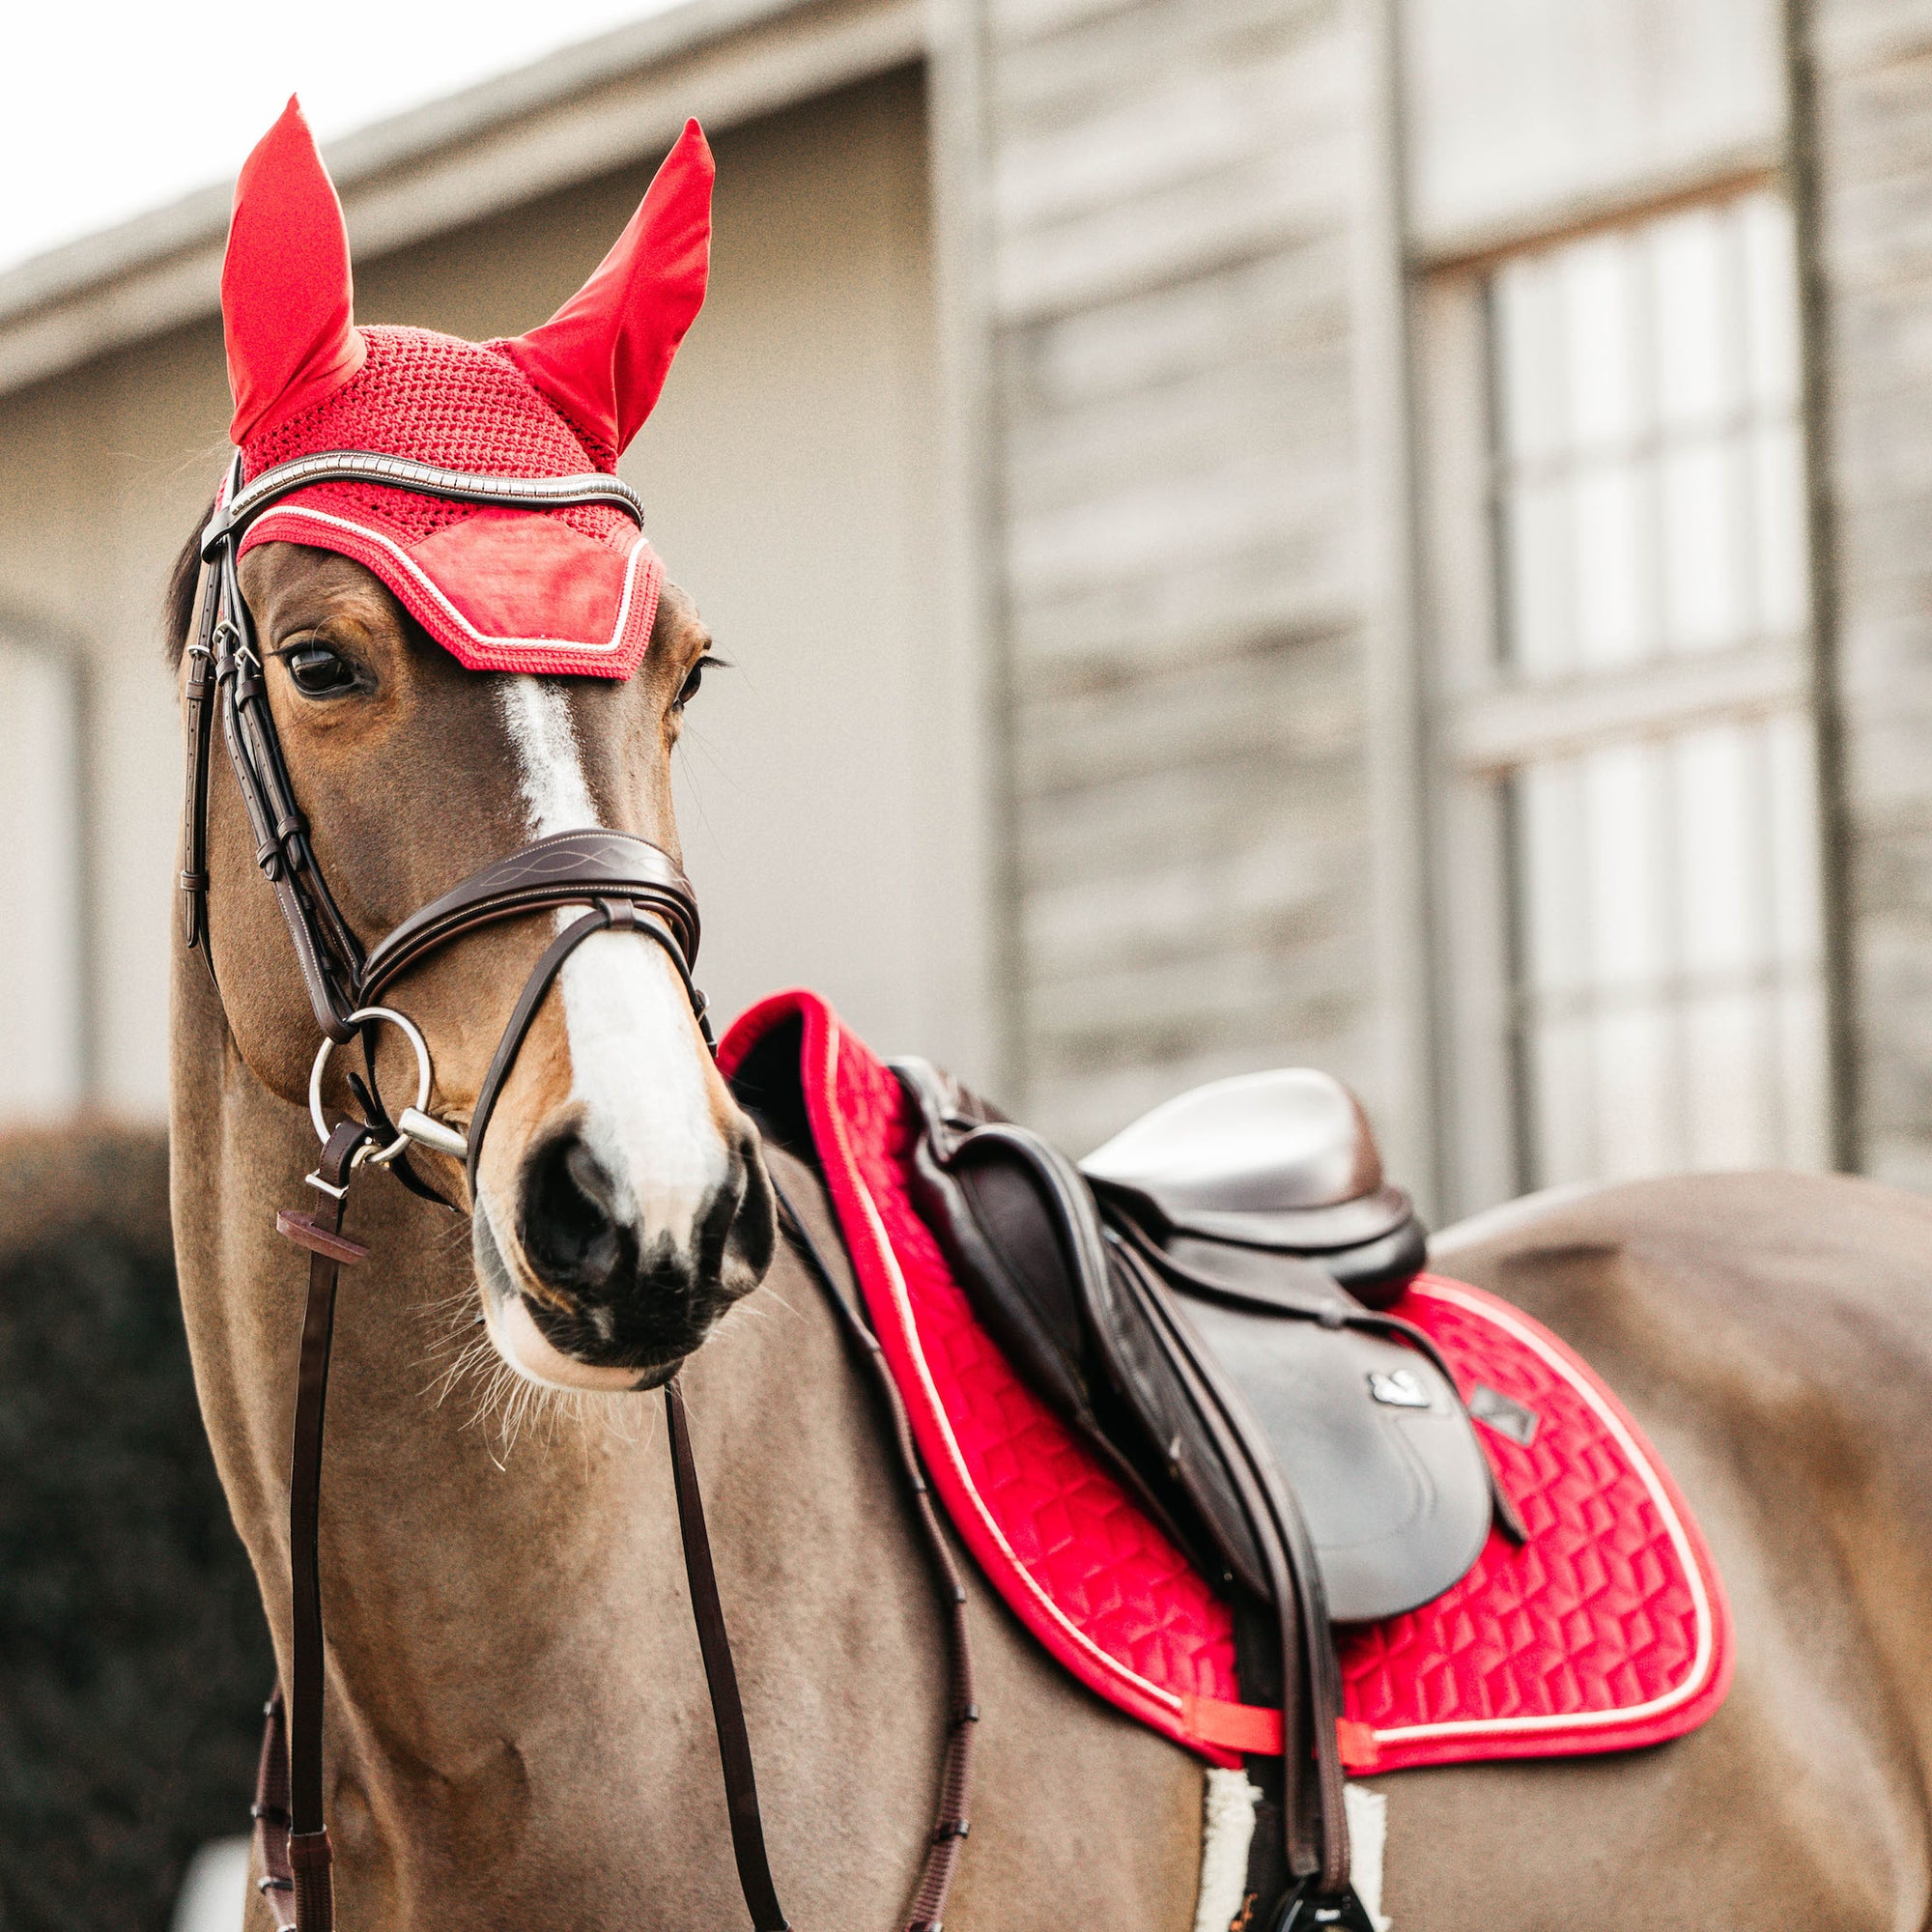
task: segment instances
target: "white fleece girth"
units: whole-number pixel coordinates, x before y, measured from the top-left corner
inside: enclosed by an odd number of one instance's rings
[[[1227,1932],[1245,1903],[1247,1863],[1255,1827],[1255,1807],[1259,1795],[1242,1771],[1211,1768],[1205,1774],[1203,1859],[1193,1932]],[[1351,1781],[1345,1786],[1344,1798],[1350,1843],[1352,1881],[1357,1896],[1380,1932],[1391,1932],[1392,1922],[1380,1913],[1386,1825],[1386,1796]]]
[[[1248,1859],[1255,1827],[1255,1805],[1259,1795],[1241,1770],[1210,1768],[1205,1774],[1203,1854],[1194,1932],[1227,1932],[1244,1903]]]

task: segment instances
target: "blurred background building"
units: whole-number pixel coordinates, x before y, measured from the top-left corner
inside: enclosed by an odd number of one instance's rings
[[[695,593],[737,670],[709,684],[686,740],[682,817],[718,1007],[797,980],[819,984],[876,1045],[941,1057],[1075,1147],[1199,1078],[1290,1060],[1324,1065],[1364,1089],[1399,1172],[1442,1218],[1545,1183],[1692,1166],[1840,1164],[1932,1187],[1932,0],[698,0],[332,145],[358,271],[358,315],[488,336],[540,320],[602,254],[687,111],[705,119],[721,165],[713,297],[627,465],[672,575]],[[160,580],[218,472],[227,410],[215,302],[225,187],[0,274],[0,1112],[162,1111],[179,750],[157,620]]]

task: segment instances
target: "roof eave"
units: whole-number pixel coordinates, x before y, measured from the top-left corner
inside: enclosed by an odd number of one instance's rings
[[[686,4],[329,143],[326,151],[357,259],[366,260],[635,161],[667,145],[692,113],[717,130],[917,59],[926,47],[923,0],[684,0]],[[215,311],[231,188],[222,183],[123,224],[36,257],[0,276],[0,394]]]

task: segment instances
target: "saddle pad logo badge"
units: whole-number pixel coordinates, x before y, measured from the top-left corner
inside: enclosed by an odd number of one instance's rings
[[[1371,1397],[1378,1403],[1394,1407],[1415,1409],[1428,1409],[1432,1405],[1431,1395],[1414,1373],[1406,1368],[1388,1372],[1370,1371],[1367,1378]]]
[[[1469,1415],[1523,1447],[1528,1447],[1536,1435],[1539,1419],[1535,1410],[1485,1383],[1478,1383],[1466,1404]]]

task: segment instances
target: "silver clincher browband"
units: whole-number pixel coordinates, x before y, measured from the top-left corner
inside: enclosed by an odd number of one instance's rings
[[[397,456],[349,450],[314,453],[266,469],[244,485],[240,452],[233,458],[225,490],[200,538],[200,554],[208,562],[225,541],[241,534],[261,512],[297,491],[328,483],[360,482],[450,500],[536,511],[600,505],[619,509],[642,528],[646,520],[641,497],[621,478],[596,471],[568,476],[528,477],[459,470]]]

